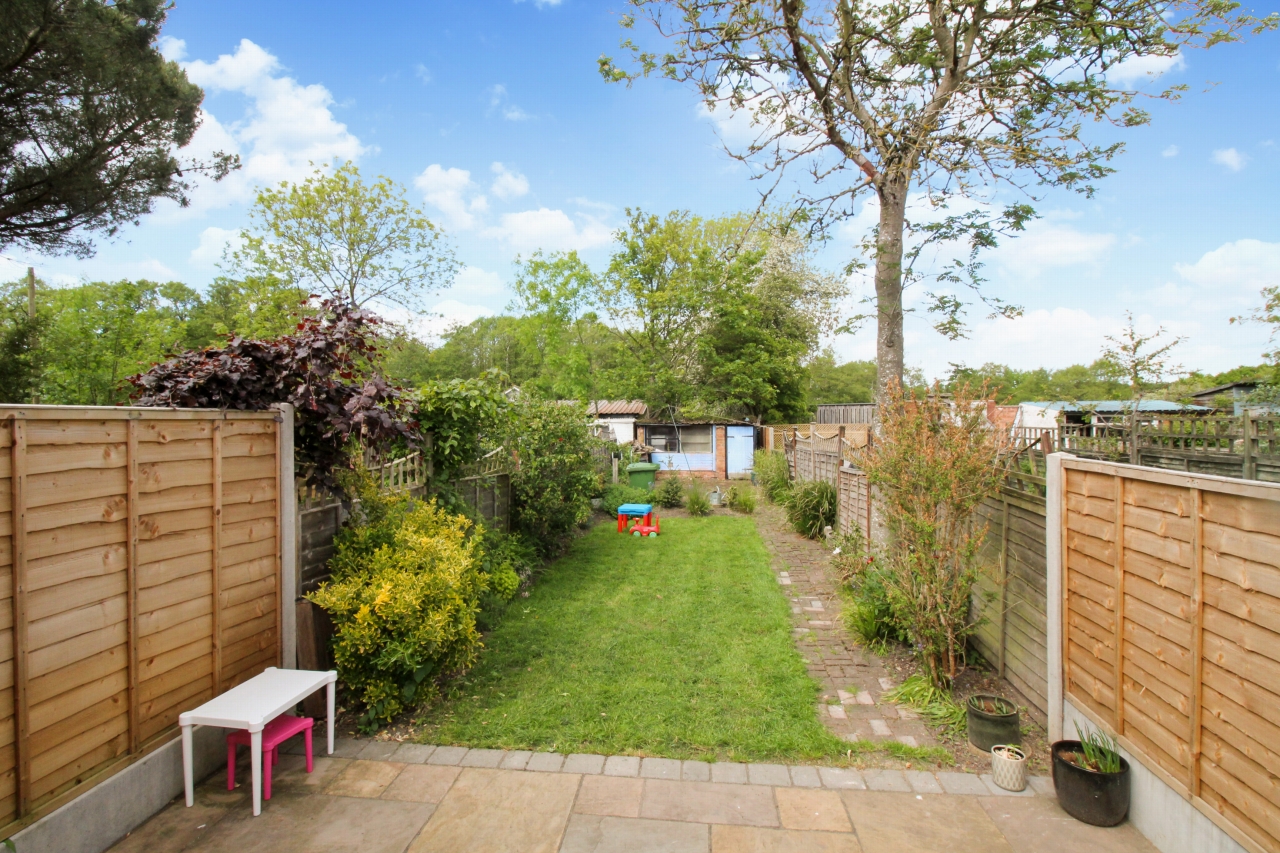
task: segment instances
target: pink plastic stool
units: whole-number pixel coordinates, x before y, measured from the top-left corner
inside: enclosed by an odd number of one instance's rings
[[[279,763],[279,745],[300,732],[304,734],[306,766],[307,773],[313,772],[312,732],[314,722],[312,718],[281,715],[268,723],[264,728],[262,734],[263,772],[263,800],[271,799],[271,784],[272,768]],[[251,736],[248,730],[237,730],[229,733],[226,738],[228,759],[227,780],[227,790],[234,790],[236,749],[238,745],[251,746]]]

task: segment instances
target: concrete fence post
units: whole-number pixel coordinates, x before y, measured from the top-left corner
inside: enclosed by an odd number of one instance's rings
[[[1051,743],[1063,738],[1064,666],[1063,654],[1064,618],[1064,567],[1063,563],[1064,479],[1063,460],[1070,454],[1054,453],[1047,456],[1046,487],[1046,624],[1047,628],[1046,647],[1049,738]]]
[[[294,452],[294,406],[286,403],[276,405],[282,415],[279,425],[279,504],[278,508],[281,562],[280,576],[282,656],[281,667],[294,670],[297,666],[297,612],[296,601],[300,587],[299,568],[299,537],[300,515],[298,510]]]

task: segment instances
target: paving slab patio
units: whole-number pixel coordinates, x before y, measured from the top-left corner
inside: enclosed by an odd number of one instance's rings
[[[1023,797],[993,796],[981,777],[958,773],[859,771],[849,768],[721,763],[641,761],[633,756],[564,756],[552,753],[476,752],[489,767],[463,767],[465,750],[443,754],[451,763],[407,763],[394,758],[426,755],[428,751],[366,750],[367,742],[347,755],[390,755],[391,760],[318,757],[310,775],[301,756],[285,755],[275,770],[272,796],[257,819],[252,816],[244,786],[228,792],[222,771],[197,786],[195,807],[188,809],[180,797],[112,849],[112,853],[242,853],[248,849],[286,853],[424,853],[463,851],[482,853],[868,853],[1046,853],[1075,849],[1112,853],[1155,853],[1155,849],[1129,824],[1105,830],[1080,824],[1061,811],[1046,780],[1036,779]],[[626,775],[608,775],[610,763]]]

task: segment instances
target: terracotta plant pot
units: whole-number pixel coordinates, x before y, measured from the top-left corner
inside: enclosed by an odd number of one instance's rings
[[[993,779],[996,785],[1006,790],[1020,792],[1026,788],[1026,755],[1018,746],[1000,744],[993,746],[991,750]]]
[[[996,744],[1013,745],[1021,745],[1020,718],[1016,704],[1001,697],[985,694],[977,694],[966,701],[968,741],[975,747],[985,752],[989,752]]]
[[[1055,742],[1052,747],[1052,773],[1058,800],[1063,810],[1076,819],[1088,824],[1105,827],[1117,825],[1125,819],[1130,805],[1130,766],[1124,758],[1120,757],[1121,767],[1119,773],[1103,773],[1089,769],[1068,756],[1082,755],[1081,743],[1076,739]]]

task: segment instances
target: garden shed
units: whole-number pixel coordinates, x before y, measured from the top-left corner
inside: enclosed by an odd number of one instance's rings
[[[635,428],[636,420],[642,420],[648,415],[648,406],[641,400],[599,400],[588,403],[587,413],[597,427],[611,429],[615,441],[619,444],[631,444],[636,437]]]
[[[640,444],[652,448],[651,461],[661,466],[659,474],[679,473],[709,479],[750,479],[754,452],[760,445],[760,427],[745,421],[707,420],[636,423],[636,439]]]

